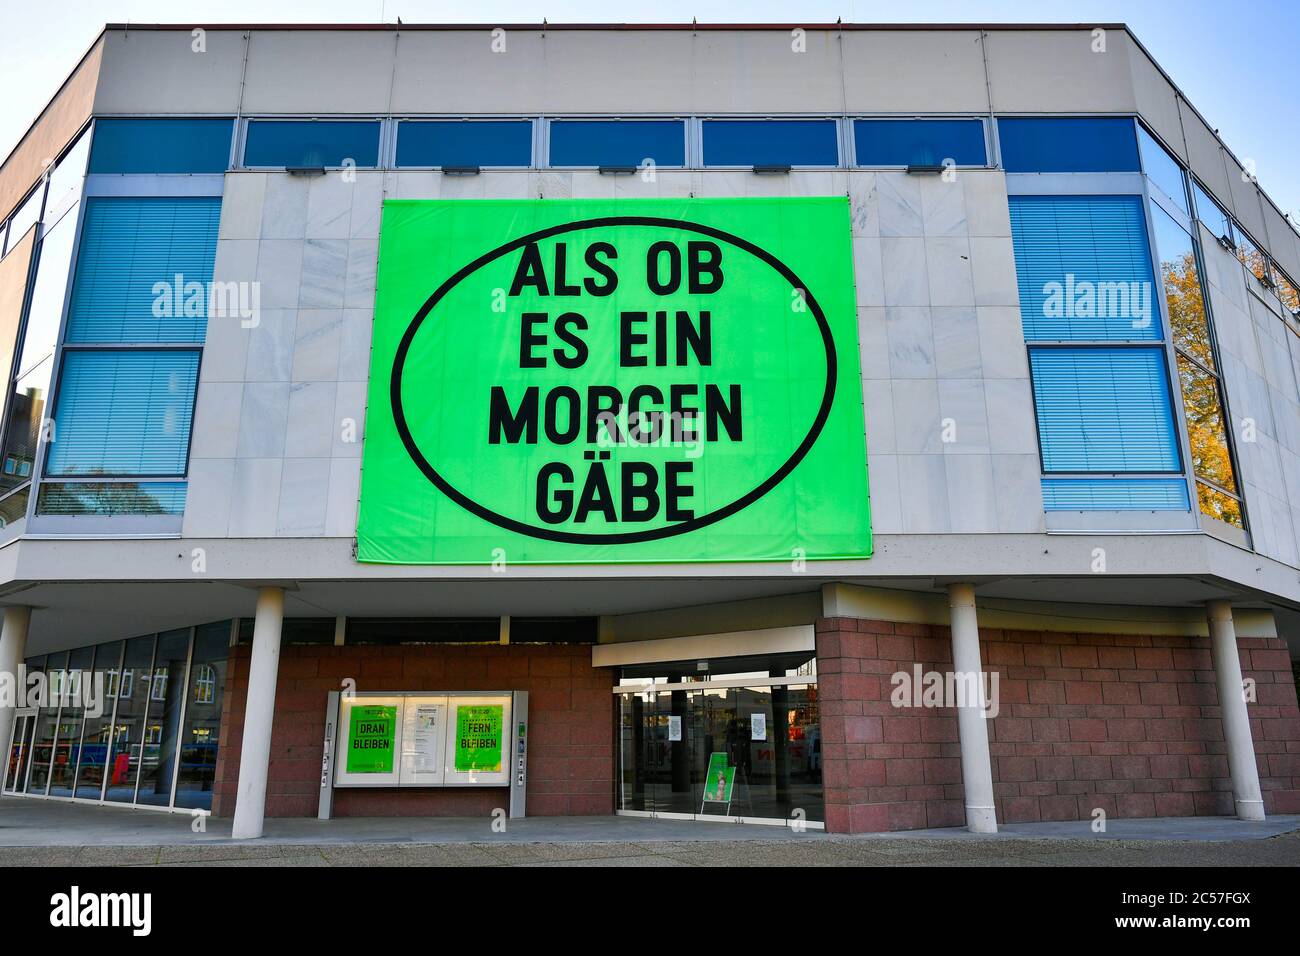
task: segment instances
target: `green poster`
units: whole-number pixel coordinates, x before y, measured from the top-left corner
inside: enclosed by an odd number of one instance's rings
[[[392,772],[394,761],[397,706],[361,705],[355,703],[350,708],[346,773],[371,773],[384,774]]]
[[[731,802],[734,785],[736,768],[728,765],[727,754],[715,752],[710,754],[709,762],[707,770],[703,800],[707,802]]]
[[[847,198],[544,200],[391,200],[384,202],[358,531],[359,561],[408,564],[577,563],[831,559],[869,556],[871,547],[857,322]]]
[[[460,772],[497,772],[501,771],[503,711],[503,705],[475,705],[457,707],[455,758],[455,771]]]

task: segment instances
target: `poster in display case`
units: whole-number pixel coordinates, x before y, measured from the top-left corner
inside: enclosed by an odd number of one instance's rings
[[[524,787],[526,703],[516,706],[516,699],[527,697],[523,692],[462,692],[432,693],[413,692],[392,694],[359,694],[339,697],[338,731],[332,785],[336,787],[444,787],[509,786]],[[516,711],[521,712],[517,731],[514,725]]]

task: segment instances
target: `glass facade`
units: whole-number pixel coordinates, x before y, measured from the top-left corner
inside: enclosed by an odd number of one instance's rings
[[[400,167],[529,167],[532,163],[533,123],[527,120],[479,121],[409,121],[400,121],[397,126],[396,165]]]
[[[87,200],[68,314],[63,357],[37,514],[58,516],[175,515],[182,514],[201,345],[205,335],[221,202],[217,197],[95,197]],[[17,402],[14,408],[28,428],[11,426],[11,435],[23,437],[43,420]],[[48,388],[49,367],[40,366],[37,384]],[[57,326],[57,311],[51,310],[51,339]]]
[[[42,706],[32,717],[19,717],[6,771],[5,789],[10,792],[168,808],[211,810],[231,633],[231,621],[219,622],[80,648],[27,660],[27,672],[46,671],[50,678],[49,706]]]
[[[1154,202],[1151,208],[1161,278],[1174,346],[1189,443],[1189,452],[1196,481],[1199,507],[1203,514],[1238,527],[1244,527],[1243,505],[1236,482],[1221,385],[1195,246],[1191,234]]]
[[[244,165],[249,167],[336,168],[349,164],[359,168],[374,168],[379,164],[380,124],[379,120],[282,120],[257,119],[248,121],[244,154]]]
[[[838,135],[835,121],[827,119],[795,120],[716,120],[702,121],[704,166],[839,166]]]
[[[619,752],[617,810],[660,816],[822,822],[824,818],[820,716],[814,660],[807,654],[760,659],[717,659],[709,662],[711,670],[701,676],[694,661],[624,668],[618,700]],[[744,686],[719,686],[714,682],[726,680],[729,685],[744,679]]]
[[[1170,392],[1170,379],[1142,197],[1135,195],[1097,196],[1011,196],[1009,200],[1022,320],[1028,347],[1042,466],[1046,510],[1190,510],[1186,481],[1171,476],[1183,469],[1178,429]]]
[[[998,117],[998,130],[1003,166],[1008,173],[1097,172],[1135,172],[1141,169],[1134,119],[1127,117],[1076,118],[1072,117],[1030,118]]]
[[[89,172],[96,174],[223,174],[229,165],[233,120],[228,118],[105,118],[97,121]]]
[[[549,123],[550,165],[560,167],[581,167],[604,166],[637,167],[645,165],[680,167],[685,165],[685,124],[678,120],[554,120]]]
[[[872,120],[860,119],[853,122],[856,165],[865,167],[934,166],[949,164],[961,166],[984,166],[987,160],[984,122],[975,119],[933,120]]]

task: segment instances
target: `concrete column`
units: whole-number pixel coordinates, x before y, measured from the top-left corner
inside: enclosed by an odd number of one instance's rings
[[[263,832],[268,769],[283,614],[284,589],[277,587],[263,587],[258,591],[241,751],[237,798],[231,836],[237,839],[259,838]]]
[[[967,583],[952,583],[948,587],[954,670],[960,679],[966,677],[965,686],[979,688],[974,700],[967,698],[957,710],[966,822],[969,830],[976,833],[996,833],[997,828],[985,710],[984,678],[980,653],[976,605],[973,586]]]
[[[1265,815],[1247,707],[1243,692],[1243,683],[1231,604],[1226,599],[1207,602],[1207,612],[1218,700],[1220,707],[1236,812],[1240,819],[1248,821],[1264,821]]]
[[[0,629],[0,671],[12,675],[15,691],[19,693],[22,689],[18,684],[18,669],[25,659],[31,608],[24,606],[6,606],[3,611],[3,623]],[[14,725],[16,708],[0,704],[0,748],[7,748]],[[5,749],[2,756],[5,762],[3,766],[7,766],[10,753]]]

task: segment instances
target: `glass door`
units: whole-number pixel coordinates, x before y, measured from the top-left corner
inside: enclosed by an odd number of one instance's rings
[[[716,687],[702,681],[699,687],[624,692],[620,696],[620,775],[619,810],[676,818],[822,823],[824,816],[819,718],[816,683]]]
[[[22,792],[22,786],[26,776],[31,747],[32,738],[36,722],[34,711],[17,714],[15,718],[12,741],[5,769],[4,791],[9,793]]]

